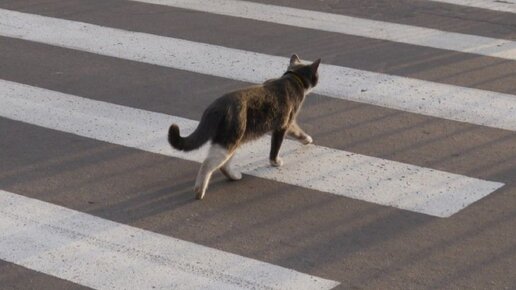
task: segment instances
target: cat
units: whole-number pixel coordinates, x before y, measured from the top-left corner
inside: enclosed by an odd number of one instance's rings
[[[272,132],[271,148],[269,159],[271,165],[276,167],[281,166],[283,162],[278,156],[281,144],[286,134],[296,139],[305,145],[313,142],[312,137],[305,133],[296,122],[296,117],[303,103],[306,96],[318,83],[318,69],[321,59],[317,60],[310,64],[303,64],[297,55],[292,54],[287,70],[280,78],[268,80],[262,84],[249,87],[226,94],[214,101],[204,112],[198,126],[193,133],[186,137],[181,137],[179,128],[175,123],[170,126],[167,139],[173,148],[183,151],[190,151],[198,148],[210,140],[211,144],[208,155],[200,167],[195,183],[194,191],[197,199],[203,199],[210,179],[213,172],[218,169],[230,180],[238,180],[242,179],[242,174],[231,168],[231,161],[236,150],[241,144],[258,138],[269,132]]]

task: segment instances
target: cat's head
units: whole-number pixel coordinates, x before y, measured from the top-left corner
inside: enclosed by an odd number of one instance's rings
[[[300,59],[296,54],[293,54],[290,59],[290,62],[288,67],[287,72],[292,72],[302,77],[304,81],[306,89],[310,90],[316,86],[318,82],[319,77],[318,72],[318,68],[321,61],[320,57],[311,64],[303,64]]]

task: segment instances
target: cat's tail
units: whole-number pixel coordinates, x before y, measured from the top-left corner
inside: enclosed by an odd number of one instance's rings
[[[186,137],[180,137],[180,130],[177,124],[173,124],[171,125],[168,132],[168,140],[172,147],[178,150],[185,151],[189,151],[197,149],[207,142],[209,140],[213,138],[217,131],[221,118],[220,114],[212,114],[215,112],[206,112],[201,119],[200,123],[193,133]]]

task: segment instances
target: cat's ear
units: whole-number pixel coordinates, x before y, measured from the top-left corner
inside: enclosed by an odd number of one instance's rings
[[[317,70],[321,61],[320,57],[319,59],[318,59],[311,64],[311,67],[313,72],[317,72]]]
[[[293,54],[290,59],[290,66],[301,63],[301,61],[297,55],[298,54]]]

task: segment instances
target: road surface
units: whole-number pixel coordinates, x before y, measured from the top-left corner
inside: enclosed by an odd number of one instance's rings
[[[55,0],[2,0],[0,10],[0,289],[333,289],[516,289],[516,33],[516,3],[512,1],[416,1],[396,0],[368,1],[172,0]],[[303,146],[289,139],[281,150],[285,165],[280,169],[268,166],[268,136],[242,149],[235,164],[244,174],[243,181],[229,182],[217,171],[203,201],[194,200],[193,182],[206,148],[186,155],[172,150],[165,139],[168,126],[175,121],[186,131],[194,129],[205,107],[226,92],[282,75],[293,52],[307,62],[321,57],[320,83],[307,98],[298,121],[314,139],[314,145]]]

